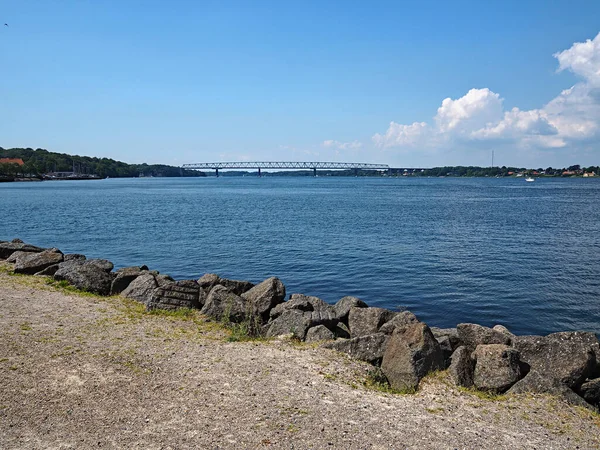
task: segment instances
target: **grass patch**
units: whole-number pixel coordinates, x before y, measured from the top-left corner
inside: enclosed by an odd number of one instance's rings
[[[171,310],[157,309],[153,309],[147,312],[147,314],[157,316],[170,317],[178,319],[187,320],[191,320],[195,319],[198,311],[190,308],[179,308],[177,309]]]
[[[503,394],[497,394],[492,392],[482,391],[472,387],[471,388],[467,388],[460,386],[458,386],[459,391],[472,395],[480,399],[488,401],[503,401],[507,399],[507,396]]]

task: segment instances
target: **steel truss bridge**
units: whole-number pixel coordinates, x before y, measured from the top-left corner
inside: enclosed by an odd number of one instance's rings
[[[326,170],[384,170],[390,170],[389,166],[385,164],[357,163],[337,162],[284,162],[262,161],[256,162],[225,162],[184,164],[181,168],[195,170],[214,170],[218,177],[220,169],[257,169],[259,177],[261,174],[261,169],[285,169],[308,170],[312,170],[315,177],[317,169]]]

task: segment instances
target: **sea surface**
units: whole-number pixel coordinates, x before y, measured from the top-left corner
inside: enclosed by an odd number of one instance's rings
[[[589,330],[600,334],[600,179],[540,179],[528,184],[524,179],[466,178],[209,177],[205,178],[152,178],[0,184],[0,241],[21,237],[25,242],[112,260],[117,267],[143,264],[179,279],[194,279],[210,271],[224,277],[258,282],[272,275],[281,278],[289,292],[317,296],[332,303],[347,295],[357,296],[372,306],[410,310],[431,326],[450,327],[466,321],[486,325],[503,324],[516,334],[543,334],[566,330]]]

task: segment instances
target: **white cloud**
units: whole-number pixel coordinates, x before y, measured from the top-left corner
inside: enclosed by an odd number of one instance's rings
[[[457,99],[447,98],[443,100],[430,124],[423,122],[416,122],[408,125],[391,122],[385,134],[374,134],[371,140],[378,148],[413,149],[420,151],[442,150],[471,145],[476,147],[487,141],[497,146],[505,142],[507,147],[519,149],[535,150],[569,148],[600,138],[600,33],[592,40],[574,44],[568,49],[554,55],[559,63],[558,71],[569,70],[583,79],[563,92],[539,109],[523,110],[516,107],[505,111],[501,96],[487,88],[469,90],[464,96]]]
[[[326,148],[333,148],[341,150],[358,149],[362,147],[362,143],[358,141],[346,142],[342,142],[335,140],[325,140],[322,145]]]

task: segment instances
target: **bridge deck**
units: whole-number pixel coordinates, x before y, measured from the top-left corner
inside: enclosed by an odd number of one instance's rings
[[[324,169],[324,170],[347,169],[380,170],[388,170],[389,166],[385,164],[357,163],[339,162],[285,162],[263,161],[255,162],[215,162],[203,163],[185,164],[181,167],[185,169],[204,170],[233,169],[303,169],[307,170]]]

